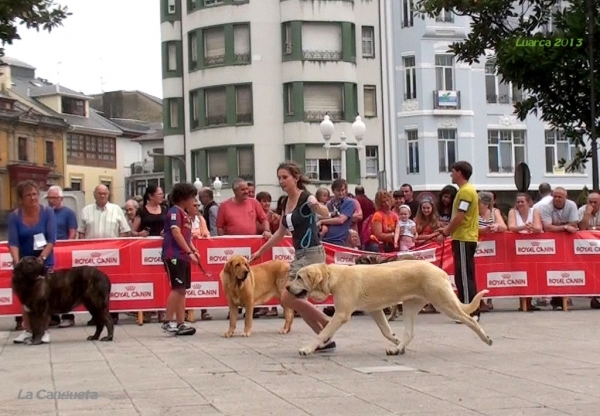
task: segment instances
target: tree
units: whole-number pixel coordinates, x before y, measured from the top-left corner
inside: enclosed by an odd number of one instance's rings
[[[38,31],[41,29],[50,32],[55,28],[62,25],[62,21],[72,14],[67,11],[67,7],[55,4],[54,0],[2,0],[0,3],[0,59],[4,54],[4,46],[21,38],[18,34],[18,25],[24,25],[27,29],[32,28]]]
[[[587,8],[586,0],[572,0],[570,5],[562,12],[559,7],[559,0],[420,0],[416,8],[422,15],[437,16],[443,9],[451,10],[458,15],[471,17],[471,31],[466,40],[453,43],[450,48],[458,60],[471,64],[476,62],[489,51],[493,51],[496,71],[504,80],[526,92],[526,99],[514,104],[516,116],[523,121],[529,113],[540,114],[540,118],[558,129],[564,130],[565,134],[579,149],[574,160],[560,162],[567,165],[567,171],[573,171],[584,166],[593,153],[585,147],[585,137],[592,137],[592,118],[590,109],[591,81],[590,61],[594,63],[596,78],[600,65],[600,51],[596,48],[590,60],[590,40],[588,18],[591,9],[595,27],[600,28],[599,13],[591,6]],[[600,45],[600,30],[595,29],[592,45]],[[597,127],[600,108],[596,101],[595,110]],[[600,82],[595,82],[596,96],[600,97]],[[597,5],[598,0],[590,0]]]

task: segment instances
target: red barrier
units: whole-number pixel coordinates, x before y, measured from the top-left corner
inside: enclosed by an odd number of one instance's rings
[[[505,233],[486,236],[479,243],[476,257],[476,277],[479,290],[489,288],[489,298],[549,296],[585,296],[600,295],[600,231],[582,231],[573,235],[548,233],[536,235]],[[170,287],[160,259],[161,238],[124,238],[105,240],[74,240],[58,242],[55,249],[56,268],[94,265],[105,271],[112,280],[111,310],[116,312],[154,310],[163,310]],[[265,242],[261,237],[221,237],[194,241],[200,252],[206,275],[197,267],[193,268],[192,288],[188,290],[186,304],[190,309],[227,307],[227,302],[221,287],[219,275],[225,262],[233,253],[248,256]],[[11,291],[12,263],[6,242],[0,242],[0,316],[21,315],[21,305]],[[412,253],[418,258],[429,261],[439,266],[443,263],[444,270],[449,273],[453,284],[453,262],[450,244],[449,239],[442,245],[432,243]],[[356,257],[368,253],[326,244],[327,263],[353,264]],[[294,251],[287,239],[260,260],[280,259],[291,261]],[[333,304],[330,298],[321,305]]]

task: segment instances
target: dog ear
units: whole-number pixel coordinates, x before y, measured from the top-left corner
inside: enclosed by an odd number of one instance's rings
[[[318,287],[322,282],[325,277],[329,275],[329,272],[328,265],[324,263],[320,263],[322,264],[317,264],[315,268],[316,269],[315,271],[311,273],[311,280],[313,281],[313,285],[314,287]]]

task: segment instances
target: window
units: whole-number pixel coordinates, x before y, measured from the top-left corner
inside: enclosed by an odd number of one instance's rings
[[[343,119],[344,114],[343,107],[344,109],[343,84],[337,84],[315,83],[317,84],[304,83],[304,99],[305,121],[316,121],[321,122],[327,113],[333,121]]]
[[[365,146],[366,160],[366,177],[377,177],[379,170],[378,161],[379,163],[378,156],[378,146]]]
[[[155,156],[152,157],[152,172],[164,172],[164,165],[165,159],[164,152],[164,148],[160,147],[162,148],[154,148],[153,147],[152,152]]]
[[[190,62],[189,64],[191,70],[197,68],[198,62],[198,33],[196,32],[191,32],[188,37],[190,54],[189,56]]]
[[[493,60],[489,60],[485,66],[486,99],[488,103],[507,104],[511,104],[522,100],[522,93],[518,88],[514,88],[510,82],[508,83],[502,81],[502,77],[496,73],[495,64]]]
[[[207,88],[205,91],[205,115],[206,119],[205,124],[207,126],[211,126],[227,124],[227,111],[226,88],[224,87]]]
[[[224,0],[204,0],[204,3],[205,7],[219,5],[224,3]]]
[[[167,10],[168,14],[175,14],[176,12],[176,0],[168,0],[168,8]]]
[[[45,141],[45,164],[52,165],[56,164],[55,163],[55,151],[54,142],[52,141]]]
[[[174,43],[168,43],[167,47],[168,49],[168,71],[176,71],[177,69],[177,45]]]
[[[293,115],[294,113],[294,93],[293,84],[285,84],[284,86],[286,102],[285,103],[286,108],[285,109],[285,114],[288,115]]]
[[[292,44],[292,27],[290,22],[288,22],[284,24],[284,55],[287,55],[292,54],[293,49]]]
[[[112,181],[104,180],[102,180],[100,181],[102,185],[106,186],[108,188],[109,192],[111,191]]]
[[[194,129],[199,127],[199,108],[198,104],[199,96],[199,92],[197,89],[196,91],[192,91],[190,94],[190,107],[191,121],[190,126],[191,124],[191,129]]]
[[[364,94],[364,117],[376,117],[377,115],[376,86],[364,86],[363,90]]]
[[[330,182],[341,177],[341,159],[305,159],[305,174],[312,180],[323,182]]]
[[[220,65],[225,63],[225,42],[224,27],[214,27],[216,28],[204,29],[204,57],[206,66]]]
[[[436,86],[436,90],[450,91],[454,91],[453,76],[453,55],[435,55]]]
[[[62,105],[62,114],[68,114],[80,116],[86,116],[86,112],[85,109],[86,105],[85,100],[81,99],[77,99],[69,97],[62,97],[61,101]]]
[[[450,172],[451,166],[455,163],[457,158],[456,149],[456,130],[446,129],[438,129],[438,146],[439,168],[439,172]]]
[[[302,22],[301,28],[302,36],[302,57],[304,60],[323,61],[337,61],[342,59],[343,55],[343,39],[344,37],[341,23],[329,22]]]
[[[224,149],[216,149],[208,150],[207,154],[208,175],[212,184],[216,177],[219,177],[223,184],[228,184],[229,180],[228,155],[228,151],[225,147]]]
[[[417,97],[416,84],[417,86],[416,77],[416,64],[414,56],[403,57],[403,61],[405,72],[405,99],[416,99]]]
[[[448,22],[450,23],[454,21],[454,16],[451,10],[446,9],[442,9],[439,15],[436,16],[436,22]]]
[[[254,181],[254,156],[252,147],[242,147],[237,149],[238,176],[248,181]]]
[[[420,170],[419,167],[419,151],[418,134],[418,130],[406,130],[407,144],[407,174],[418,174]],[[442,150],[440,147],[440,172],[444,172],[441,168],[442,164],[441,160]],[[447,164],[445,159],[444,161],[444,167],[453,165],[451,163]],[[442,154],[446,155],[448,153],[445,147]],[[441,147],[441,144],[438,145]]]
[[[169,120],[170,128],[173,129],[179,128],[179,105],[177,100],[175,99],[170,99],[169,102]]]
[[[252,90],[251,85],[247,84],[245,85],[239,85],[235,86],[236,98],[236,123],[252,123],[253,117],[253,105]]]
[[[82,191],[82,179],[78,178],[71,178],[70,185],[71,190],[74,191]]]
[[[362,56],[365,58],[375,58],[375,34],[374,27],[370,26],[362,26]]]
[[[402,19],[401,26],[404,27],[412,27],[414,23],[413,18],[413,0],[401,0],[402,2]]]
[[[250,63],[250,46],[251,42],[250,37],[250,29],[249,25],[234,25],[234,49],[235,63]]]
[[[570,139],[565,136],[563,131],[554,129],[545,131],[545,149],[546,173],[562,173],[564,168],[559,168],[559,162],[564,159],[568,163],[574,159],[577,153],[577,146]],[[578,170],[572,173],[583,173],[583,170],[580,165]]]
[[[27,162],[29,160],[28,155],[28,139],[24,137],[19,137],[18,140],[18,160]]]
[[[116,169],[116,139],[114,138],[91,136],[81,134],[69,133],[67,136],[67,163],[84,166],[103,167],[112,169]]]
[[[513,131],[509,130],[490,130],[488,133],[488,150],[489,172],[494,173],[513,173],[515,166],[522,162],[525,162],[525,131],[521,130],[517,130]]]

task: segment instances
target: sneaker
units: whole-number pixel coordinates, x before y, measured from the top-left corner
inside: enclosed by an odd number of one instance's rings
[[[177,331],[177,327],[175,322],[164,322],[161,327],[165,332],[174,333],[178,332]]]
[[[478,315],[476,315],[472,317],[476,322],[479,322],[480,320],[480,316]]]
[[[45,331],[44,335],[42,337],[41,342],[46,344],[50,343],[50,335],[48,331]]]
[[[15,338],[13,342],[16,344],[20,344],[25,343],[31,339],[32,337],[32,333],[27,331],[23,331],[20,335]]]
[[[175,335],[193,335],[196,333],[196,329],[194,327],[190,326],[184,322],[178,325],[176,331]]]
[[[74,326],[74,320],[68,319],[63,319],[58,326],[58,328],[66,328]]]
[[[328,340],[318,347],[316,348],[315,352],[329,352],[335,349],[336,348],[336,344],[335,341],[328,339],[330,340]]]

